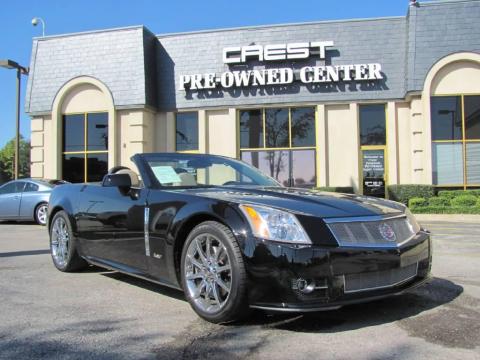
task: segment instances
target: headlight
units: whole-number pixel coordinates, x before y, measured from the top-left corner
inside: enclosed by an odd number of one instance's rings
[[[311,244],[311,241],[296,217],[296,216],[290,213],[283,211],[266,207],[253,205],[240,205],[240,208],[248,220],[254,235],[260,238],[276,241],[300,244]]]
[[[421,228],[414,216],[408,208],[405,209],[405,214],[407,218],[408,222],[409,226],[410,224],[411,229],[414,234],[418,233],[421,229]]]

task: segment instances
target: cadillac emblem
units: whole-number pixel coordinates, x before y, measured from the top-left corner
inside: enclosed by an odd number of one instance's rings
[[[378,227],[379,232],[383,239],[387,241],[392,242],[396,241],[396,236],[394,231],[391,226],[386,223],[381,223]]]

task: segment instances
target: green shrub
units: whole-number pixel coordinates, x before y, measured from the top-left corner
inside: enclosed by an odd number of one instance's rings
[[[439,206],[441,207],[450,206],[450,199],[449,199],[445,197],[433,197],[429,199],[428,200],[428,206]]]
[[[313,189],[317,191],[332,192],[343,193],[354,194],[354,190],[353,187],[320,187]]]
[[[452,199],[458,195],[460,191],[456,190],[455,191],[447,190],[442,190],[438,192],[438,197],[440,197],[448,199]],[[461,192],[463,192],[462,190]]]
[[[445,198],[452,199],[459,196],[466,195],[470,195],[478,197],[480,197],[480,190],[442,190],[438,192],[438,196],[441,197]]]
[[[480,208],[480,196],[477,200],[476,206]]]
[[[473,190],[467,190],[466,193],[473,195],[477,197],[480,197],[480,189],[475,189]]]
[[[408,206],[412,208],[428,206],[427,199],[426,199],[422,197],[414,197],[408,200]]]
[[[449,206],[451,207],[429,206],[422,207],[415,207],[411,209],[413,213],[418,214],[480,214],[480,206],[462,207],[455,207]]]
[[[455,197],[450,201],[450,202],[453,207],[464,207],[475,206],[477,202],[477,198],[473,195],[460,195]]]
[[[403,185],[392,185],[388,186],[388,191],[389,199],[400,202],[406,205],[408,204],[410,199],[415,198],[422,198],[426,199],[430,198],[434,196],[434,187],[431,185],[409,184]]]

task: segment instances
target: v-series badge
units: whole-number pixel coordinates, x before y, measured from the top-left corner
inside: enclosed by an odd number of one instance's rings
[[[303,42],[283,44],[254,45],[229,47],[223,48],[223,62],[226,64],[235,64],[244,63],[249,60],[268,61],[274,61],[292,59],[305,59],[314,54],[318,54],[320,59],[324,59],[325,55],[326,49],[334,45],[333,41],[317,41],[315,42]]]

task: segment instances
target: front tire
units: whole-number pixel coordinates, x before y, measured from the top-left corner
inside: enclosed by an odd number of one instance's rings
[[[63,272],[71,272],[80,270],[88,266],[88,263],[82,258],[79,255],[76,248],[76,239],[73,233],[70,221],[66,212],[62,211],[57,212],[53,218],[50,230],[50,247],[52,259],[54,264],[57,269]]]
[[[40,203],[35,209],[34,214],[35,222],[40,225],[45,226],[47,222],[48,204],[46,203]]]
[[[224,323],[241,319],[248,314],[247,283],[247,276],[241,251],[233,234],[229,228],[215,221],[208,221],[200,224],[193,229],[189,235],[183,248],[181,262],[181,273],[183,289],[186,297],[195,312],[204,319],[213,323]]]

